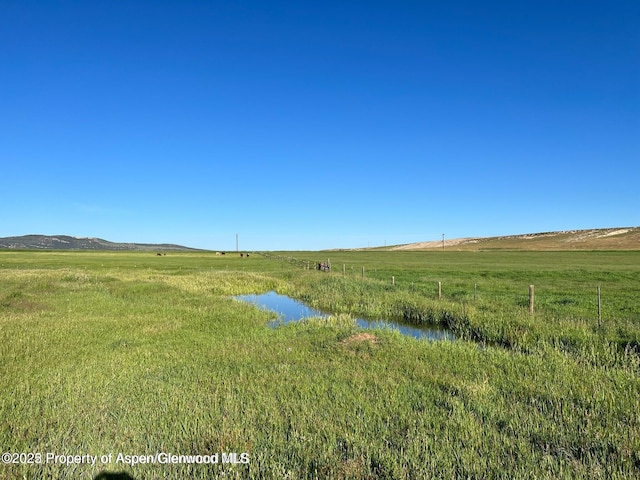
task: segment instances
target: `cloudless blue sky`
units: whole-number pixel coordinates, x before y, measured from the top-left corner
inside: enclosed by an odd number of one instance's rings
[[[640,225],[640,2],[635,1],[322,1],[38,1],[0,0],[0,237],[34,233],[100,237],[111,241],[179,244],[215,250],[234,249],[237,232],[242,250],[285,250],[359,247],[473,236],[489,236],[559,230]]]

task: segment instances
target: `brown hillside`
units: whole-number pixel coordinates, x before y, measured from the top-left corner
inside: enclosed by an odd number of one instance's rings
[[[444,250],[463,251],[490,250],[640,250],[640,227],[622,227],[616,228],[562,231],[495,237],[468,238],[445,240]],[[442,249],[442,241],[432,241],[430,242],[422,242],[392,247],[391,250],[419,250]]]

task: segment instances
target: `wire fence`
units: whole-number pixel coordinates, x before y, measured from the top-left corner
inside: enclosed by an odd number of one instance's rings
[[[320,261],[288,255],[260,253],[263,257],[286,263],[294,267],[309,270],[316,270],[323,273],[380,282],[394,288],[404,289],[426,298],[443,300],[470,305],[498,305],[525,310],[533,315],[539,312],[560,316],[568,315],[595,321],[600,326],[605,318],[626,318],[640,321],[640,288],[629,288],[622,292],[618,287],[597,283],[566,286],[562,281],[551,279],[543,281],[536,275],[536,283],[523,281],[517,282],[506,280],[487,279],[468,280],[469,274],[464,275],[464,280],[450,278],[443,280],[428,277],[428,272],[420,272],[423,277],[419,280],[407,277],[415,276],[415,272],[392,272],[388,267],[382,268],[344,263],[332,264],[330,259]]]

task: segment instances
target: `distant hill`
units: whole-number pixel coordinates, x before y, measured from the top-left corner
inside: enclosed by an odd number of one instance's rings
[[[482,237],[445,240],[444,250],[464,250],[468,251],[491,250],[640,250],[640,227],[622,227],[618,228],[612,228],[560,231],[493,237]],[[388,248],[388,250],[420,250],[443,249],[442,240],[437,240],[396,246]]]
[[[98,238],[86,238],[61,235],[57,236],[37,235],[26,235],[20,236],[0,238],[0,249],[53,250],[95,250],[124,251],[195,251],[196,249],[178,245],[170,244],[115,243]]]

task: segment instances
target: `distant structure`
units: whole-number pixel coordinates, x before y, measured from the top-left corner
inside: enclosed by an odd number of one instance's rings
[[[331,270],[331,267],[329,262],[319,262],[317,265],[318,270],[328,272]]]

